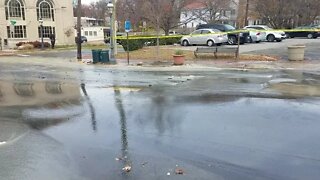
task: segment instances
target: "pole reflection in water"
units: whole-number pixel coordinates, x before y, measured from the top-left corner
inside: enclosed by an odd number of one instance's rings
[[[114,88],[114,93],[115,97],[116,107],[119,112],[120,117],[121,135],[121,144],[122,142],[121,155],[122,157],[124,162],[124,166],[127,167],[127,166],[131,168],[132,164],[132,163],[130,160],[129,154],[128,152],[128,148],[127,129],[127,121],[125,112],[121,96],[121,93],[119,89]]]
[[[86,87],[84,83],[81,83],[81,89],[83,93],[85,96],[85,98],[88,103],[91,116],[91,122],[93,130],[94,131],[96,132],[97,130],[97,124],[95,110],[92,103],[90,98],[86,90]]]

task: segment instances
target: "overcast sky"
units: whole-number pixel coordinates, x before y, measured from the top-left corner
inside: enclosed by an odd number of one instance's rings
[[[82,3],[85,4],[90,4],[92,2],[96,2],[98,0],[82,0]]]

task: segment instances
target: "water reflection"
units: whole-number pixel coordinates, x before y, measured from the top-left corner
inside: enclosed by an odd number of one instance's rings
[[[15,179],[24,179],[26,176],[29,179],[81,179],[80,174],[71,160],[63,145],[50,137],[46,136],[41,130],[67,121],[71,118],[81,115],[84,111],[82,103],[83,103],[79,86],[76,82],[67,82],[52,80],[35,80],[15,81],[11,79],[0,79],[0,173],[0,179],[11,179],[15,176]],[[36,169],[36,171],[31,170]]]
[[[14,123],[20,126],[19,124],[25,124],[34,129],[41,129],[58,124],[78,115],[83,113],[81,95],[79,87],[76,83],[68,82],[70,83],[54,81],[22,81],[0,80],[0,122],[1,126],[4,126],[4,121]],[[0,131],[0,137],[6,136],[6,131]],[[15,132],[14,128],[12,130],[17,137],[20,131]]]
[[[116,88],[114,88],[115,101],[116,107],[119,113],[120,119],[121,137],[121,146],[122,144],[121,151],[121,155],[123,159],[124,163],[124,166],[130,165],[131,167],[131,162],[130,157],[128,151],[129,151],[128,146],[127,127],[127,119],[123,104],[120,90]]]
[[[46,92],[50,94],[62,94],[62,92],[61,83],[57,82],[46,82]]]
[[[81,89],[86,99],[87,104],[88,102],[91,118],[91,123],[93,131],[97,131],[97,124],[95,110],[91,100],[87,92],[86,87],[84,83],[81,84]]]
[[[30,97],[34,96],[33,85],[32,83],[14,83],[13,88],[16,94],[22,97]]]

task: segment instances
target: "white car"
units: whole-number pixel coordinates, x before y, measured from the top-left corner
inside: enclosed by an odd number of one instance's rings
[[[195,45],[205,45],[209,46],[220,45],[228,42],[228,37],[227,33],[224,33],[218,30],[214,29],[200,29],[193,32],[189,35],[185,36],[183,36],[181,40],[181,44],[182,46]]]
[[[266,40],[269,42],[273,42],[275,41],[280,42],[286,38],[286,36],[285,32],[276,30],[269,27],[265,25],[250,25],[243,28],[246,29],[254,29],[260,31],[262,31],[266,33]]]
[[[246,29],[251,31],[249,31],[248,41],[249,43],[253,43],[254,42],[259,43],[265,41],[266,41],[267,34],[265,33],[267,32],[259,32],[261,31]]]

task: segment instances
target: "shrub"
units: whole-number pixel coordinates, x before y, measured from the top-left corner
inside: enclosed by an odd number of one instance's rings
[[[179,49],[180,50],[175,50],[174,55],[180,56],[184,55],[184,52],[183,51]]]
[[[157,37],[153,36],[152,37],[144,36],[145,37],[137,36],[130,36],[130,39],[128,40],[129,44],[129,51],[132,51],[140,49],[144,47],[145,46],[155,46],[157,43]],[[162,36],[164,37],[160,37],[159,42],[160,45],[172,45],[179,42],[182,36],[176,36],[172,37],[168,36]],[[120,39],[119,38],[120,43],[127,52],[127,41],[125,37]]]
[[[41,48],[41,45],[42,43],[38,41],[31,41],[29,42],[19,42],[15,45],[18,47],[20,47],[20,46],[28,44],[31,45],[35,48]],[[46,42],[44,42],[44,48],[46,48],[50,47],[50,43]]]
[[[34,48],[34,46],[30,44],[24,44],[20,46],[18,46],[18,50],[30,50]]]

